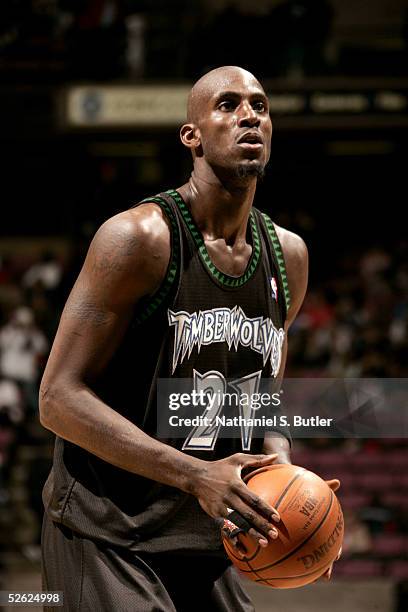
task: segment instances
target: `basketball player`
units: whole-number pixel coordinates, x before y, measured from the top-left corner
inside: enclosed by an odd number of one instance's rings
[[[244,428],[240,438],[227,438],[220,427],[193,428],[184,439],[157,438],[157,383],[159,378],[190,378],[195,389],[224,388],[231,379],[236,388],[258,390],[262,380],[274,380],[282,376],[286,355],[286,334],[304,299],[307,281],[307,249],[299,237],[275,225],[252,206],[257,183],[269,159],[272,127],[265,91],[253,75],[238,67],[222,67],[208,73],[195,84],[188,99],[187,122],[180,130],[181,143],[192,151],[194,169],[187,184],[151,198],[105,222],[94,236],[82,269],[65,306],[40,389],[40,415],[42,424],[56,434],[53,468],[44,489],[45,514],[42,533],[44,590],[63,590],[66,610],[165,611],[217,610],[234,612],[254,610],[222,548],[219,522],[230,516],[264,547],[277,536],[278,512],[251,492],[241,479],[241,472],[278,462],[290,462],[290,437],[287,430],[276,428],[257,438]]]

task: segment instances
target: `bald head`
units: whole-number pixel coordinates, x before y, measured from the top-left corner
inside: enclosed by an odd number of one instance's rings
[[[180,138],[183,144],[190,149],[193,159],[195,171],[223,176],[223,180],[251,180],[255,176],[261,176],[270,156],[270,147],[272,132],[272,123],[269,114],[268,98],[258,80],[248,71],[236,66],[223,66],[207,73],[194,84],[188,97],[187,122],[180,127]]]
[[[232,82],[238,78],[245,84],[251,87],[255,85],[263,90],[262,86],[256,78],[249,72],[237,66],[224,66],[212,70],[201,77],[193,86],[188,97],[187,108],[187,121],[191,123],[197,123],[203,106],[218,92],[222,90],[228,90]]]

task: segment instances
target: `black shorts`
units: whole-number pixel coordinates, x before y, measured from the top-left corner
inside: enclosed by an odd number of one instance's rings
[[[55,523],[45,514],[42,533],[42,571],[44,591],[64,591],[64,607],[55,607],[55,612],[66,610],[70,612],[80,611],[105,612],[197,612],[254,612],[254,606],[242,586],[238,574],[227,559],[202,555],[166,553],[158,554],[134,553],[128,550],[103,546],[92,540],[84,538],[62,525]]]

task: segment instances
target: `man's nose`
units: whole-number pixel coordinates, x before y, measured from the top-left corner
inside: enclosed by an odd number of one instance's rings
[[[249,102],[243,102],[240,109],[239,118],[238,122],[240,127],[253,126],[258,126],[260,122],[260,118],[255,110]]]

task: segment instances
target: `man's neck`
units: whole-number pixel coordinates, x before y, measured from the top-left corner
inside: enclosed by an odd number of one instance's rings
[[[248,177],[244,180],[232,182],[223,182],[214,174],[203,173],[194,170],[189,181],[178,190],[190,209],[193,217],[205,240],[211,240],[224,239],[227,245],[232,246],[237,242],[245,240],[248,220],[255,193],[257,181],[256,177]]]

